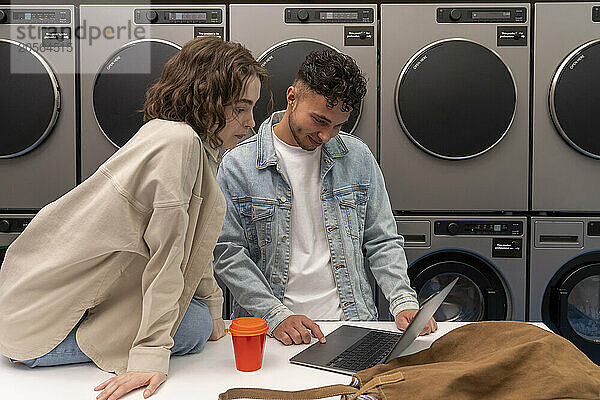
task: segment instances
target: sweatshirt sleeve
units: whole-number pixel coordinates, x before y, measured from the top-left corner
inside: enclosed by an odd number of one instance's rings
[[[149,250],[150,258],[142,275],[142,313],[140,326],[129,354],[127,371],[161,372],[166,374],[169,366],[170,349],[173,345],[173,339],[170,334],[173,326],[178,316],[178,301],[183,291],[184,281],[181,266],[183,258],[185,234],[189,220],[187,212],[187,205],[174,206],[154,209],[151,216],[143,237]]]
[[[194,298],[198,299],[208,306],[212,319],[222,318],[223,306],[224,299],[222,290],[216,281],[213,270],[212,261],[207,266],[202,277],[194,295]]]
[[[179,313],[179,301],[184,289],[184,280],[182,268],[186,235],[190,221],[188,210],[195,180],[200,169],[200,142],[192,128],[183,123],[160,120],[152,120],[145,124],[136,135],[101,167],[110,175],[114,186],[134,205],[145,214],[145,222],[138,236],[145,248],[147,260],[141,277],[140,288],[142,297],[140,326],[130,347],[127,364],[127,371],[167,373],[171,349],[174,343],[171,334]]]

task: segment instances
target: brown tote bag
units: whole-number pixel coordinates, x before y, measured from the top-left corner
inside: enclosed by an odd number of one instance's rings
[[[407,399],[411,400],[442,399],[512,399],[517,400],[550,399],[600,399],[600,369],[569,341],[557,335],[530,324],[505,321],[489,321],[465,325],[450,332],[434,342],[430,348],[356,373],[354,377],[358,379],[359,387],[337,385],[292,392],[262,389],[231,389],[219,396],[219,400],[239,399],[248,398],[253,399],[304,400],[317,399],[341,395],[343,399],[352,400],[361,395],[370,395],[379,400]]]

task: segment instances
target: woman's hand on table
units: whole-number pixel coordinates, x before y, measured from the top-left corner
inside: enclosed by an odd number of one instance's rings
[[[216,318],[218,319],[213,319],[213,329],[211,335],[208,340],[210,341],[214,341],[218,340],[224,336],[225,334],[225,324],[222,318]]]
[[[133,390],[143,386],[147,386],[143,393],[143,397],[147,398],[153,394],[156,390],[166,379],[166,374],[155,372],[128,372],[111,378],[94,388],[95,391],[103,390],[96,398],[99,400],[115,400],[119,398]]]

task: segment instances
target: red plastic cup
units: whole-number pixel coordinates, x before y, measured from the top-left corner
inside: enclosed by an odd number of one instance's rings
[[[240,317],[233,320],[229,328],[224,330],[232,336],[236,366],[239,371],[248,372],[259,370],[262,366],[262,361],[264,352],[264,348],[268,326],[264,319],[255,317]]]

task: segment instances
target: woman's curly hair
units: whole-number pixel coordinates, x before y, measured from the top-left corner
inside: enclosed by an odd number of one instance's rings
[[[160,79],[147,90],[143,111],[145,121],[156,118],[187,123],[193,128],[203,141],[207,140],[215,148],[222,146],[222,141],[217,134],[225,127],[227,120],[225,106],[233,105],[243,97],[246,83],[253,77],[259,77],[262,87],[269,86],[269,73],[254,58],[248,49],[238,43],[225,41],[215,36],[192,39],[185,44],[182,49],[165,64]]]
[[[342,111],[348,111],[350,107],[353,108],[360,107],[360,104],[366,93],[366,79],[352,57],[332,50],[325,50],[311,52],[305,59],[296,75],[294,83],[300,82],[304,84],[311,90],[325,97],[329,107],[335,107],[340,100],[342,103]]]

